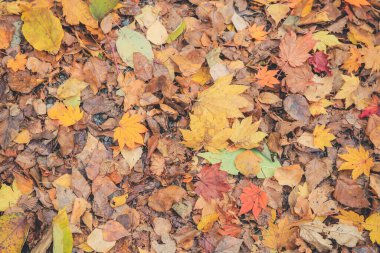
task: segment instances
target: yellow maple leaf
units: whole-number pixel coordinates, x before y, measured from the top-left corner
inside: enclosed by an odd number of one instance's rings
[[[329,34],[329,32],[327,31],[318,31],[312,35],[313,39],[317,42],[314,48],[315,51],[318,50],[326,52],[327,48],[327,47],[331,47],[342,44],[335,35]]]
[[[19,70],[25,70],[25,66],[27,62],[27,58],[26,60],[27,55],[18,53],[15,57],[14,59],[11,59],[7,61],[7,67],[11,69],[11,70],[15,72]]]
[[[370,231],[369,235],[372,242],[380,244],[380,213],[375,213],[371,215],[366,219],[364,225],[363,223],[363,227],[367,230]]]
[[[329,133],[330,129],[326,128],[325,129],[325,125],[316,125],[314,130],[313,133],[314,141],[313,139],[314,145],[314,146],[322,150],[325,150],[325,147],[332,147],[331,141],[335,139],[336,138],[333,134]]]
[[[356,72],[359,68],[361,64],[362,60],[362,56],[360,53],[360,52],[357,47],[351,47],[350,50],[350,56],[347,58],[342,66],[342,68],[348,71],[349,73]],[[365,57],[364,55],[363,57]]]
[[[345,0],[346,3],[353,5],[360,8],[363,6],[366,6],[371,4],[366,0]]]
[[[363,228],[364,219],[364,216],[358,214],[352,211],[346,211],[342,209],[340,211],[340,215],[335,216],[335,218],[339,219],[340,223],[356,226],[361,232]]]
[[[71,25],[79,25],[79,23],[81,23],[92,28],[97,28],[98,26],[98,21],[92,16],[90,12],[89,7],[84,1],[80,0],[62,0],[62,9],[67,23]]]
[[[83,112],[81,112],[79,106],[74,107],[70,106],[67,107],[63,104],[59,102],[53,105],[48,111],[48,117],[55,120],[59,120],[59,124],[67,127],[73,125],[83,118]]]
[[[371,71],[380,71],[380,45],[379,45],[375,47],[373,46],[369,46],[368,48],[364,48],[361,50],[362,58],[363,56],[363,61],[365,64],[365,68],[367,69],[371,69]]]
[[[64,36],[64,32],[61,24],[59,19],[55,17],[52,11],[46,8],[33,8],[29,10],[22,13],[21,19],[24,21],[22,28],[22,32],[26,40],[36,49],[41,51],[44,50],[50,52],[56,52],[59,50],[62,40]]]
[[[148,130],[145,126],[140,123],[142,121],[143,117],[139,115],[129,115],[129,113],[125,113],[119,122],[119,126],[114,131],[114,140],[118,141],[120,149],[123,149],[124,145],[131,149],[135,148],[139,145],[143,145],[144,143],[143,137],[141,134],[146,132]]]
[[[295,230],[291,223],[289,221],[287,216],[286,215],[284,219],[279,220],[277,224],[274,224],[272,220],[269,224],[268,229],[262,229],[263,240],[263,244],[267,247],[276,250],[286,246],[290,237],[291,237]]]
[[[370,170],[374,165],[374,163],[373,158],[371,158],[368,151],[366,150],[361,146],[358,149],[354,148],[346,147],[346,150],[349,152],[345,154],[340,154],[339,157],[345,161],[339,168],[338,170],[353,170],[352,173],[352,177],[354,180],[358,178],[363,173],[367,176],[371,175],[370,174]]]
[[[198,96],[197,102],[194,105],[194,115],[201,115],[207,113],[214,115],[218,115],[223,116],[228,118],[243,117],[243,115],[239,109],[249,106],[250,104],[248,100],[240,95],[243,92],[248,89],[248,86],[240,85],[231,85],[233,75],[228,75],[215,81],[214,85],[200,93]]]
[[[218,220],[219,216],[217,213],[211,213],[213,214],[206,215],[201,217],[201,219],[197,225],[197,229],[203,232],[208,232],[212,227],[217,220]]]
[[[232,129],[228,128],[228,122],[226,118],[220,115],[213,115],[206,112],[202,115],[190,115],[190,130],[180,129],[184,139],[183,143],[186,146],[193,149],[198,150],[203,147],[207,150],[211,152],[218,152],[218,150],[226,148],[228,146],[228,142],[227,142],[231,135]]]
[[[259,146],[259,144],[267,135],[266,133],[259,131],[258,130],[260,124],[260,120],[252,124],[252,119],[251,117],[247,117],[240,122],[240,121],[236,119],[233,124],[232,127],[232,133],[230,139],[235,145],[237,148],[251,149]]]
[[[268,33],[268,32],[265,31],[265,26],[263,25],[258,25],[254,24],[248,29],[251,37],[256,40],[261,41],[265,40]]]
[[[354,102],[353,98],[352,97],[352,93],[356,91],[358,88],[360,84],[360,79],[352,74],[350,75],[352,76],[342,75],[344,82],[344,83],[340,90],[339,91],[334,98],[335,99],[345,99],[345,108],[347,108],[353,104]]]
[[[310,113],[314,116],[323,114],[327,114],[326,108],[332,105],[333,104],[332,102],[328,100],[323,98],[316,102],[311,103],[309,107],[309,109]]]

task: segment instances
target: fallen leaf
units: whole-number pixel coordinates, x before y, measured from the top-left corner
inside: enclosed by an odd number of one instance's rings
[[[282,101],[278,96],[272,93],[268,92],[261,92],[259,98],[258,97],[259,102],[260,102],[264,104],[275,104],[281,101]]]
[[[59,19],[55,17],[52,11],[46,8],[33,8],[29,10],[22,13],[21,19],[24,21],[22,28],[22,31],[25,38],[34,48],[41,51],[44,50],[50,52],[57,52],[60,48],[62,40],[64,36],[64,32],[61,24]]]
[[[224,236],[220,241],[216,247],[214,252],[217,253],[236,253],[240,252],[240,248],[243,242],[243,240],[230,236]]]
[[[333,246],[332,247],[332,242],[329,238],[324,238],[322,235],[326,226],[320,221],[318,220],[313,220],[315,221],[305,223],[301,225],[300,226],[300,237],[307,242],[313,245],[320,252],[332,250]]]
[[[340,211],[340,215],[335,216],[335,218],[339,219],[339,222],[343,224],[346,224],[354,226],[358,228],[360,232],[361,230],[362,232],[364,220],[364,216],[358,214],[353,211],[346,211],[342,209]]]
[[[269,33],[265,31],[265,26],[263,25],[259,25],[253,24],[252,26],[248,28],[250,35],[253,39],[258,41],[262,41],[266,39],[266,35]]]
[[[118,222],[113,220],[108,220],[102,229],[103,235],[103,239],[108,242],[113,242],[118,240],[130,234],[129,233],[126,229],[125,229],[123,225]]]
[[[250,149],[258,147],[260,142],[266,137],[266,133],[259,131],[258,130],[260,124],[260,120],[252,124],[252,119],[251,117],[247,117],[240,122],[239,120],[235,120],[232,126],[232,131],[230,139],[235,145],[238,148]],[[247,133],[251,133],[249,135],[245,134]]]
[[[296,164],[292,165],[278,168],[275,173],[274,176],[280,185],[287,185],[291,187],[293,187],[299,184],[301,180],[304,173],[303,169],[301,168],[299,164]]]
[[[205,200],[209,201],[212,199],[220,199],[223,197],[223,193],[227,192],[231,188],[227,181],[227,173],[220,170],[220,164],[215,164],[210,166],[206,165],[202,167],[201,171],[198,175],[199,181],[194,184],[195,188],[195,192],[199,195],[201,195]]]
[[[363,6],[367,6],[371,4],[366,0],[345,0],[346,3],[353,5],[360,8]]]
[[[225,171],[230,174],[234,175],[238,175],[239,171],[236,167],[235,164],[235,160],[237,156],[243,152],[245,151],[241,149],[234,151],[229,151],[224,149],[216,153],[210,152],[198,153],[198,156],[203,158],[205,159],[212,164],[215,164],[220,163],[220,170]]]
[[[355,47],[350,47],[350,56],[345,60],[343,66],[342,64],[342,68],[348,71],[349,73],[356,72],[359,68],[361,66],[362,56],[358,48],[354,46]],[[364,54],[367,55],[369,54]]]
[[[59,120],[59,124],[64,126],[67,127],[75,124],[80,120],[81,120],[83,116],[83,112],[81,112],[79,106],[74,107],[70,106],[67,107],[63,104],[59,102],[55,103],[53,107],[51,107],[48,111],[48,116],[50,119]]]
[[[366,48],[361,49],[362,61],[365,65],[366,70],[367,69],[372,69],[370,70],[376,72],[380,71],[380,63],[379,59],[380,55],[380,46],[375,46],[377,47],[371,46],[369,46]]]
[[[3,183],[0,189],[0,211],[4,211],[13,206],[14,206],[22,195],[21,191],[18,189],[16,181],[14,181],[11,187]]]
[[[213,213],[211,214],[205,215],[201,217],[201,219],[197,225],[197,229],[203,232],[207,232],[210,231],[215,222],[218,220],[219,216],[217,213]]]
[[[268,6],[267,11],[268,13],[272,18],[275,22],[277,26],[283,18],[284,19],[288,13],[290,9],[288,5],[286,4],[278,3],[276,4],[272,4]]]
[[[314,48],[315,51],[318,50],[325,52],[326,52],[328,46],[329,47],[333,47],[342,44],[335,35],[331,35],[328,31],[321,31],[314,33],[312,36],[315,41],[317,41],[317,42]]]
[[[3,214],[0,218],[0,226],[2,231],[0,234],[0,252],[7,252],[11,253],[15,252],[22,252],[22,249],[27,237],[29,228],[26,218],[23,213],[11,213],[7,214]]]
[[[156,45],[161,45],[165,44],[168,38],[169,37],[166,29],[159,20],[156,20],[148,29],[146,33],[146,36],[149,41]]]
[[[334,189],[330,186],[326,184],[323,184],[323,185],[316,188],[310,193],[308,198],[310,206],[316,216],[325,216],[337,213],[338,211],[338,203],[334,200],[330,199],[331,197],[331,193]]]
[[[250,212],[251,210],[254,216],[256,220],[264,207],[265,208],[267,205],[268,199],[266,193],[260,189],[260,188],[255,185],[251,183],[250,182],[248,187],[243,188],[243,192],[240,196],[241,204],[242,202],[241,208],[239,212],[239,216],[240,215]]]
[[[62,0],[62,7],[63,13],[65,17],[66,22],[71,25],[79,25],[79,23],[81,23],[92,28],[97,28],[98,26],[98,21],[94,19],[90,12],[89,5],[88,7],[87,3],[81,0],[78,1],[74,0]],[[94,0],[90,2],[93,4]]]
[[[358,178],[361,174],[364,174],[369,177],[371,168],[374,166],[373,158],[369,157],[369,152],[365,150],[361,145],[358,149],[349,147],[345,147],[348,153],[344,154],[340,154],[339,157],[345,161],[339,166],[338,170],[352,170],[352,177],[354,180]]]
[[[31,138],[30,132],[26,129],[23,130],[19,132],[14,140],[14,142],[18,143],[19,144],[28,144],[30,142]]]
[[[116,42],[117,51],[122,59],[129,67],[133,67],[133,57],[134,53],[138,52],[143,54],[151,63],[154,57],[151,45],[147,39],[141,34],[128,28],[129,27],[124,27],[119,30],[119,36]]]
[[[367,230],[370,231],[369,235],[372,242],[375,243],[380,243],[380,231],[379,227],[380,219],[380,213],[373,213],[366,219],[364,225],[363,223],[363,227]]]
[[[260,163],[262,159],[256,155],[255,154],[255,153],[250,150],[247,150],[237,155],[234,162],[237,169],[237,170],[245,176],[249,177],[250,176],[255,176],[260,172],[261,168]]]
[[[100,20],[109,12],[116,6],[119,1],[117,0],[91,0],[89,9],[93,17],[99,21]]]
[[[119,126],[114,131],[114,139],[118,141],[120,149],[122,149],[126,146],[131,149],[135,149],[139,144],[142,145],[145,143],[141,134],[145,133],[147,130],[147,128],[139,122],[143,119],[141,115],[131,115],[131,116],[127,113],[125,113],[122,118],[119,122]]]
[[[268,71],[267,66],[264,67],[260,69],[259,70],[255,77],[258,79],[257,82],[260,86],[265,87],[263,86],[274,87],[273,85],[278,84],[280,83],[278,79],[274,76],[277,75],[278,70],[269,70]]]
[[[81,91],[85,89],[88,85],[88,83],[79,80],[75,78],[68,78],[63,84],[58,87],[57,92],[58,98],[61,99],[66,106],[70,106],[75,107],[80,105],[80,99]]]
[[[329,75],[333,74],[332,73],[330,69],[328,59],[328,55],[320,51],[318,51],[311,57],[309,59],[309,64],[311,64],[312,65],[314,70],[316,73],[320,73],[324,72],[328,74]]]
[[[67,216],[66,209],[61,209],[58,213],[53,219],[53,248],[54,252],[56,252],[67,253],[72,252],[73,244],[73,238],[69,224],[69,221]]]
[[[267,229],[262,229],[263,240],[263,244],[267,247],[268,247],[274,250],[278,250],[286,246],[295,231],[295,229],[289,221],[288,216],[286,216],[282,219],[281,219],[275,224],[271,221],[270,221]]]
[[[308,122],[310,115],[309,107],[306,98],[301,95],[297,94],[287,96],[284,101],[284,108],[285,110],[293,119],[298,120],[305,122]]]
[[[7,61],[7,67],[11,69],[12,71],[16,72],[20,70],[25,70],[26,62],[27,64],[27,58],[26,60],[27,55],[18,53],[15,57],[14,59],[11,59]]]
[[[369,201],[368,201],[364,191],[361,186],[354,181],[349,178],[344,174],[340,174],[337,180],[334,193],[334,198],[339,202],[344,205],[354,208],[368,208],[370,205]]]
[[[172,185],[165,188],[159,190],[151,195],[148,200],[148,206],[154,210],[158,212],[164,212],[170,210],[173,204],[178,202],[186,195],[186,191],[180,187],[173,185]]]
[[[322,150],[325,150],[325,147],[332,147],[331,141],[335,139],[335,137],[333,134],[329,133],[330,131],[331,130],[324,125],[316,125],[313,132],[314,144],[314,146]]]
[[[117,241],[108,242],[110,241],[105,241],[103,238],[103,233],[101,229],[97,228],[95,228],[90,234],[87,238],[87,243],[94,251],[103,253],[107,252],[113,248],[115,246],[116,242]]]
[[[166,42],[169,43],[173,42],[174,41],[185,31],[186,27],[186,24],[183,20],[179,25],[174,31],[169,34]]]

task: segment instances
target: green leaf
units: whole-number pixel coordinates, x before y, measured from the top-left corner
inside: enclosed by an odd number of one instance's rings
[[[65,207],[64,209],[60,210],[57,215],[53,219],[53,252],[56,253],[70,253],[72,252],[73,244],[73,239],[69,224],[68,216],[67,215]]]
[[[281,167],[281,165],[276,156],[275,156],[273,160],[272,160],[270,151],[269,150],[267,146],[268,145],[264,145],[264,149],[262,153],[256,150],[257,149],[252,149],[253,152],[262,159],[261,164],[260,162],[261,168],[261,169],[257,176],[259,178],[270,178],[275,175],[274,174],[277,168]]]
[[[154,57],[152,47],[148,40],[141,34],[128,28],[129,27],[124,27],[119,30],[119,36],[116,42],[117,51],[122,59],[128,66],[133,67],[133,54],[136,52],[143,54],[148,60],[152,62]]]
[[[226,151],[228,150],[223,150],[218,153],[207,152],[198,154],[198,156],[202,157],[208,161],[212,164],[221,163],[221,165],[220,169],[229,173],[230,174],[234,175],[238,175],[239,172],[236,167],[234,162],[237,155],[245,151],[243,150],[245,149],[240,149],[232,152]]]
[[[10,207],[14,206],[17,202],[19,198],[20,198],[22,194],[20,190],[17,187],[16,181],[14,181],[12,185],[13,186],[10,186],[3,184],[0,189],[0,211],[4,211]]]
[[[99,21],[100,20],[117,5],[118,1],[119,0],[91,0],[90,7],[90,11],[93,17]]]
[[[6,214],[0,217],[0,226],[1,230],[0,237],[0,252],[14,253],[18,253],[22,251],[23,246],[27,236],[29,227],[26,221],[26,218],[23,213],[9,213],[11,214]]]
[[[174,41],[183,33],[186,28],[186,24],[183,20],[180,25],[171,33],[170,32],[169,36],[167,40],[167,43],[170,43]]]

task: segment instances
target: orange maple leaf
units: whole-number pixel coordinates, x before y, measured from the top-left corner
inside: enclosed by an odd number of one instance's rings
[[[14,59],[11,59],[7,61],[7,67],[14,71],[15,72],[19,70],[25,70],[25,66],[27,62],[27,58],[26,60],[27,55],[18,53]]]
[[[81,120],[83,116],[83,112],[81,112],[79,106],[74,107],[70,106],[66,107],[63,103],[59,102],[53,105],[48,111],[48,117],[55,120],[59,120],[59,124],[67,127],[75,124],[80,120]]]
[[[357,47],[351,47],[350,50],[350,56],[347,58],[342,66],[342,68],[346,70],[350,73],[354,72],[358,70],[361,64],[362,58],[360,52]]]
[[[258,84],[264,87],[265,86],[273,87],[274,84],[278,84],[280,83],[278,79],[274,76],[277,74],[278,70],[268,70],[266,65],[265,67],[261,68],[256,75],[257,81]]]
[[[363,6],[367,6],[371,4],[366,0],[345,0],[346,3],[353,5],[360,8]]]
[[[312,36],[312,33],[310,32],[305,35],[301,37],[297,37],[297,35],[292,31],[285,35],[281,42],[279,47],[280,49],[278,63],[283,69],[289,67],[298,67],[303,65],[310,56],[309,52],[313,49],[316,43]]]
[[[254,24],[248,29],[251,37],[256,40],[261,41],[265,40],[266,36],[269,33],[264,30],[265,28],[265,26],[263,25],[258,25]]]
[[[252,183],[250,183],[248,187],[243,188],[243,192],[240,197],[242,204],[239,214],[240,215],[247,213],[252,210],[253,216],[257,219],[263,208],[267,207],[268,198],[266,193],[257,186]]]
[[[120,149],[123,149],[124,145],[131,149],[136,148],[138,144],[143,145],[144,141],[141,134],[146,132],[147,128],[139,122],[144,118],[139,115],[129,115],[129,113],[125,113],[119,123],[119,127],[116,128],[114,132],[114,140],[118,141]]]

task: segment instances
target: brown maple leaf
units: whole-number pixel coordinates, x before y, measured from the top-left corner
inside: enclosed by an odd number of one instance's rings
[[[281,42],[279,47],[280,49],[278,64],[281,68],[285,69],[289,67],[297,67],[303,65],[310,56],[309,51],[313,49],[316,43],[312,37],[312,33],[310,32],[305,35],[301,37],[297,37],[297,35],[292,31],[285,35]]]
[[[198,175],[200,181],[195,183],[195,192],[200,195],[206,200],[209,201],[212,199],[219,199],[223,197],[223,193],[226,192],[231,188],[227,181],[227,172],[221,171],[220,168],[220,163],[209,166],[207,165],[203,167],[201,171]]]

